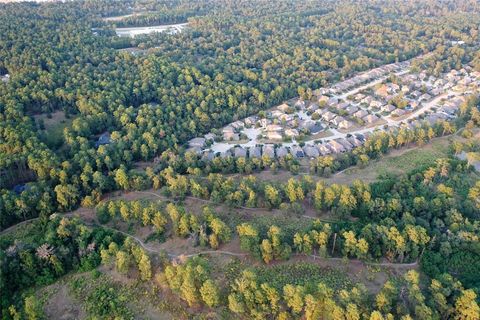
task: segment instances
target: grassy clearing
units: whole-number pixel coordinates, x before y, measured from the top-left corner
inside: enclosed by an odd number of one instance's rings
[[[142,283],[133,280],[112,270],[102,270],[102,272],[96,270],[90,273],[86,273],[74,276],[66,282],[66,286],[71,297],[82,305],[82,310],[87,314],[89,318],[100,319],[109,319],[114,317],[120,319],[184,319],[188,318],[187,312],[181,305],[167,301],[152,287],[150,283]]]
[[[380,159],[373,161],[365,168],[357,168],[359,167],[350,168],[325,180],[331,183],[338,183],[349,184],[358,179],[368,182],[373,182],[380,176],[389,174],[397,176],[403,174],[421,166],[432,164],[439,158],[443,158],[448,156],[448,146],[450,142],[448,138],[439,138],[421,147],[416,147],[412,149],[395,150]]]
[[[51,114],[51,117],[49,117],[45,114],[35,116],[35,121],[39,124],[42,131],[40,136],[43,142],[45,142],[50,148],[57,149],[61,147],[64,143],[64,139],[63,132],[66,127],[70,127],[74,119],[73,117],[66,119],[64,111],[58,111]]]
[[[18,225],[9,230],[5,231],[5,233],[0,236],[0,246],[1,248],[3,243],[9,243],[17,239],[21,239],[22,243],[28,244],[32,244],[37,242],[40,237],[39,234],[41,234],[41,229],[39,221],[35,220],[36,221],[28,221],[24,223]]]
[[[406,173],[420,166],[426,165],[434,163],[436,159],[448,157],[448,150],[452,140],[463,140],[458,136],[449,136],[435,139],[429,143],[419,147],[417,146],[410,148],[404,148],[397,150],[393,150],[389,153],[381,158],[376,160],[372,160],[365,168],[353,167],[332,175],[331,177],[325,178],[317,176],[311,176],[316,181],[325,181],[326,183],[349,184],[356,180],[362,180],[367,183],[376,181],[380,176],[388,174],[396,176]],[[262,181],[275,181],[284,182],[293,177],[298,179],[302,174],[294,175],[290,172],[282,170],[275,173],[269,170],[258,172],[252,174]],[[308,162],[302,164],[308,168]],[[236,175],[239,179],[242,175]]]
[[[288,264],[276,265],[271,267],[265,266],[255,268],[256,273],[257,272],[260,283],[268,283],[280,291],[281,291],[286,284],[300,285],[309,287],[314,286],[310,289],[314,290],[319,283],[323,283],[335,290],[346,289],[353,287],[353,282],[343,273],[337,270],[327,268],[314,264],[306,262],[301,262],[294,264]]]

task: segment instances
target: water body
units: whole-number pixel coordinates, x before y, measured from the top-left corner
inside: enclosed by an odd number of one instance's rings
[[[150,34],[156,32],[166,32],[170,34],[175,34],[181,32],[189,23],[182,23],[180,24],[164,25],[145,27],[116,28],[115,30],[118,36],[123,37],[129,37],[133,38],[140,35]]]

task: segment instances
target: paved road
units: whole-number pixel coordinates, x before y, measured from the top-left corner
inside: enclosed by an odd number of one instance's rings
[[[333,134],[325,138],[307,140],[303,141],[306,145],[314,145],[317,140],[329,141],[341,138],[346,138],[348,134],[363,134],[370,133],[383,128],[386,124],[391,127],[399,127],[402,123],[406,123],[410,120],[415,118],[427,112],[437,105],[440,100],[455,92],[451,90],[450,91],[440,95],[425,103],[421,104],[421,107],[408,114],[407,116],[397,120],[390,117],[382,117],[387,123],[383,122],[380,124],[369,127],[356,130],[345,133],[343,133],[334,128],[328,130]],[[346,92],[340,95],[333,96],[340,99],[345,99],[349,96],[354,95],[366,89],[381,83],[389,77],[388,75]],[[232,144],[224,143],[215,143],[212,148],[213,152],[226,151],[234,146]],[[244,147],[251,147],[257,145],[258,141],[250,135],[251,140],[245,143],[239,143],[240,146]],[[288,147],[299,144],[295,140],[292,142],[282,143],[283,146]],[[394,73],[398,76],[408,73],[411,70],[404,70]]]

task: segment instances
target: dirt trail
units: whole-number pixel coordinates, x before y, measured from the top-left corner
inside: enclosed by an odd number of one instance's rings
[[[233,256],[239,257],[243,257],[248,256],[248,253],[236,252],[220,250],[209,250],[201,251],[196,253],[188,254],[177,254],[169,253],[163,250],[157,250],[147,246],[141,239],[135,236],[119,230],[110,227],[102,226],[105,228],[114,231],[118,232],[128,237],[132,238],[143,248],[149,252],[159,254],[165,252],[169,258],[174,259],[180,257],[188,258],[197,256],[205,254],[217,254]],[[418,265],[418,261],[411,263],[392,263],[388,262],[378,263],[362,261],[357,259],[349,259],[348,262],[355,262],[373,266],[400,267],[414,267]],[[344,261],[344,258],[330,257],[323,257],[316,255],[308,255],[315,259],[323,260],[340,261]],[[293,254],[294,256],[301,257],[306,255],[300,254]]]

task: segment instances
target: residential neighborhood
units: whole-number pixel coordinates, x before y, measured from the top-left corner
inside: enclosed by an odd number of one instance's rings
[[[317,89],[313,98],[309,100],[299,98],[291,100],[264,112],[265,116],[256,115],[233,122],[221,129],[213,131],[203,137],[198,137],[189,141],[187,151],[201,154],[210,159],[216,156],[227,157],[260,157],[264,155],[271,157],[283,157],[290,153],[294,158],[313,158],[326,155],[347,152],[363,144],[373,132],[381,130],[395,130],[402,127],[414,128],[426,121],[431,125],[439,121],[447,121],[456,117],[457,111],[468,95],[478,91],[480,84],[480,73],[474,71],[468,66],[460,70],[453,70],[438,77],[428,75],[424,72],[410,72],[410,63],[406,61],[377,68],[336,84],[329,88]]]

